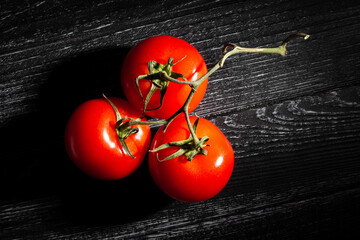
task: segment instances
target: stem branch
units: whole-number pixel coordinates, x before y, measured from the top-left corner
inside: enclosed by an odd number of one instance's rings
[[[129,126],[136,125],[164,124],[164,133],[170,124],[179,114],[184,113],[191,136],[187,141],[193,141],[193,146],[200,146],[201,150],[201,154],[206,154],[206,150],[202,149],[208,139],[208,137],[204,137],[200,140],[195,134],[197,122],[194,127],[191,125],[188,108],[191,101],[199,86],[212,74],[218,69],[223,67],[227,58],[233,55],[243,53],[263,53],[278,54],[284,57],[287,53],[286,46],[291,39],[297,38],[301,38],[305,39],[309,38],[309,35],[304,33],[297,33],[288,36],[282,43],[280,46],[271,48],[249,48],[241,47],[231,43],[225,44],[222,50],[223,54],[222,58],[205,74],[196,80],[194,81],[188,81],[183,74],[171,72],[171,66],[175,65],[172,58],[169,58],[168,64],[160,68],[154,68],[154,62],[149,62],[149,70],[150,74],[145,76],[146,75],[139,76],[136,81],[140,94],[141,94],[138,84],[138,80],[155,76],[165,80],[166,83],[170,82],[187,85],[191,87],[191,91],[182,107],[177,110],[169,119],[161,121],[147,121],[131,120],[127,123]],[[194,150],[194,152],[189,152],[189,156],[187,155],[188,159],[191,159],[200,153]],[[145,102],[144,112],[145,112],[147,103],[153,93],[153,91]],[[177,78],[182,78],[186,81],[177,80]],[[172,154],[165,159],[172,158]],[[163,86],[157,86],[157,88],[161,88]],[[156,81],[152,83],[156,85]],[[182,152],[175,154],[183,154]],[[228,48],[232,50],[228,51],[227,52]],[[165,92],[161,94],[163,96]],[[166,146],[172,144],[166,144]],[[154,91],[158,89],[154,89]]]
[[[138,125],[164,125],[168,123],[168,120],[164,120],[152,121],[143,121],[135,120],[131,120],[128,122],[129,126]]]
[[[225,44],[222,50],[224,54],[222,58],[217,62],[213,68],[201,77],[195,81],[182,81],[175,79],[171,77],[164,71],[161,75],[166,80],[176,83],[190,85],[192,89],[186,101],[182,107],[174,114],[169,118],[164,129],[165,132],[168,126],[179,114],[183,112],[185,116],[190,132],[193,137],[194,142],[196,145],[199,141],[192,126],[191,125],[189,117],[188,108],[192,98],[196,91],[199,86],[213,73],[220,68],[222,68],[227,58],[233,55],[243,53],[263,53],[278,54],[284,57],[287,53],[286,46],[288,42],[292,39],[300,37],[306,39],[310,36],[307,34],[301,33],[297,33],[289,36],[285,39],[281,45],[275,48],[247,48],[241,47],[231,43]],[[232,48],[228,53],[227,50],[228,46]]]

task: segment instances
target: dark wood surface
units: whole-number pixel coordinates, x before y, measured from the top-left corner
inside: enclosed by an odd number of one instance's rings
[[[0,122],[1,146],[0,239],[120,239],[124,238],[237,239],[342,239],[359,236],[360,200],[360,47],[360,5],[359,1],[172,1],[49,1],[14,1],[0,2]],[[121,64],[128,50],[141,40],[154,35],[165,34],[182,38],[196,47],[203,56],[209,68],[220,59],[223,43],[234,43],[247,47],[269,47],[279,45],[286,36],[296,32],[304,32],[312,35],[307,41],[297,39],[288,44],[289,55],[283,57],[272,55],[246,54],[230,57],[223,68],[210,77],[207,93],[195,113],[212,121],[225,133],[235,150],[235,168],[229,183],[222,192],[212,199],[199,203],[183,203],[170,199],[157,189],[148,173],[146,160],[137,172],[124,180],[109,182],[96,181],[85,176],[72,165],[64,150],[63,133],[66,120],[77,105],[86,100],[100,97],[102,92],[115,96],[124,96],[118,82]]]

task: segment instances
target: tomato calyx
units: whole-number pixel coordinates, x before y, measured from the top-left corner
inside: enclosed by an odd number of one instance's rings
[[[135,127],[131,127],[130,121],[134,119],[128,118],[123,118],[116,122],[116,123],[115,127],[118,138],[121,145],[124,150],[131,158],[135,158],[131,153],[126,144],[125,141],[128,137],[139,132],[139,128]]]
[[[113,109],[116,115],[116,119],[115,130],[118,137],[120,143],[125,153],[127,153],[131,158],[135,158],[131,153],[125,141],[128,137],[139,132],[139,128],[135,127],[132,127],[131,121],[135,119],[129,118],[122,118],[119,112],[114,104],[103,94],[103,96],[111,106]],[[138,121],[142,119],[137,119],[134,121]]]
[[[157,152],[164,149],[172,147],[177,147],[180,149],[179,150],[172,154],[160,160],[157,155],[157,159],[160,163],[161,162],[173,159],[180,156],[185,155],[188,161],[192,161],[198,154],[205,155],[207,155],[207,151],[203,148],[210,145],[206,145],[206,143],[209,139],[209,137],[205,136],[200,139],[196,141],[195,142],[192,134],[190,134],[189,138],[185,140],[173,142],[166,143],[161,145],[153,150],[148,150],[151,152]],[[197,118],[192,127],[195,133],[200,118]]]
[[[170,81],[169,82],[168,77],[175,79],[181,78],[188,81],[184,75],[172,71],[172,66],[183,60],[185,57],[174,63],[174,60],[171,56],[166,64],[161,64],[155,61],[148,62],[148,66],[149,74],[143,75],[138,76],[135,80],[136,85],[141,97],[144,102],[143,111],[143,115],[145,115],[145,111],[153,111],[161,108],[163,104],[163,100]],[[160,103],[158,107],[151,109],[147,109],[147,106],[153,94],[156,90],[160,90]],[[139,82],[142,78],[151,81],[152,85],[144,100],[142,93],[140,89]]]

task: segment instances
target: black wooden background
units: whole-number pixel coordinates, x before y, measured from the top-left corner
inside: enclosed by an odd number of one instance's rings
[[[0,126],[1,142],[0,239],[119,239],[126,238],[265,239],[343,239],[360,234],[358,223],[360,216],[360,47],[360,1],[226,1],[195,0],[191,1],[134,1],[130,0],[74,1],[9,0],[0,2]],[[305,32],[312,36],[307,40],[296,39],[288,44],[289,55],[282,57],[274,55],[246,54],[230,57],[224,67],[210,77],[206,95],[195,113],[212,121],[225,133],[235,150],[235,168],[229,183],[221,193],[212,199],[199,203],[183,203],[170,199],[157,189],[148,173],[146,160],[135,174],[123,180],[111,182],[96,181],[87,177],[74,167],[64,151],[63,134],[65,123],[75,107],[85,100],[101,97],[102,91],[111,96],[123,96],[119,81],[121,64],[128,50],[141,40],[154,35],[167,34],[186,40],[197,48],[210,68],[220,59],[223,44],[231,42],[246,47],[270,47],[279,45],[286,36],[296,32]]]

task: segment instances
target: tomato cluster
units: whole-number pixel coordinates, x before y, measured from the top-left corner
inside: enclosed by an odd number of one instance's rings
[[[154,181],[160,189],[173,198],[181,201],[194,202],[206,200],[214,196],[222,190],[230,178],[234,165],[234,155],[232,147],[222,132],[212,123],[206,119],[188,116],[200,103],[205,93],[207,86],[207,78],[200,84],[189,98],[190,93],[194,90],[187,82],[194,82],[207,73],[207,67],[200,53],[190,44],[180,39],[169,36],[156,36],[144,40],[131,49],[123,63],[121,77],[121,84],[128,101],[118,98],[108,98],[91,100],[84,103],[77,108],[70,118],[65,131],[65,141],[66,149],[71,160],[83,171],[90,176],[99,179],[110,180],[123,178],[134,172],[140,165],[149,150],[149,170]],[[144,115],[158,119],[168,119],[173,117],[171,122],[163,121],[165,125],[160,128],[152,139],[149,125],[153,123],[145,119]],[[165,80],[164,75],[170,78],[181,82]],[[186,104],[186,112],[178,111]],[[190,129],[190,122],[194,129]]]

